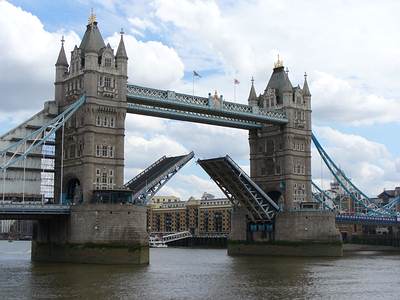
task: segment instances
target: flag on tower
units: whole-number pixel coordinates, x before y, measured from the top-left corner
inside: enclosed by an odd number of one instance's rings
[[[240,81],[238,79],[234,79],[234,84],[236,85],[240,84]]]
[[[198,77],[201,78],[201,75],[197,72],[193,70],[193,75],[194,77]]]

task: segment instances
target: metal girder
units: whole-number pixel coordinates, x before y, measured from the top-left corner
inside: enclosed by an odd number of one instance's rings
[[[133,196],[132,198],[134,202],[139,203],[146,204],[148,200],[152,197],[188,162],[194,157],[194,153],[190,152],[189,154],[181,156],[169,157],[164,156],[151,165],[128,182],[124,186],[124,187],[133,191]]]
[[[336,215],[336,222],[338,223],[349,224],[360,224],[381,225],[399,225],[400,221],[398,217],[382,216],[378,216],[356,215],[351,215],[340,214]]]
[[[313,188],[317,191],[312,193],[313,199],[322,204],[324,209],[333,210],[331,211],[337,210],[337,208],[333,199],[324,191],[316,184],[312,181],[311,184],[312,184],[312,188]],[[333,206],[329,205],[326,200],[331,201],[331,202]]]
[[[257,129],[262,128],[262,124],[247,120],[244,120],[221,116],[212,115],[203,113],[195,112],[184,110],[180,110],[172,108],[157,107],[157,106],[132,103],[128,103],[127,106],[128,107],[127,112],[130,113],[146,115],[151,116],[191,122],[207,124],[219,126],[250,130],[251,129]]]
[[[85,96],[83,95],[77,101],[72,104],[65,110],[56,117],[51,120],[38,129],[33,132],[25,137],[12,144],[4,149],[0,150],[0,154],[1,160],[0,170],[4,171],[10,166],[21,160],[25,159],[28,155],[38,147],[53,139],[56,131],[82,106],[85,101]],[[13,153],[9,158],[7,153]]]
[[[200,166],[205,170],[221,189],[228,198],[234,205],[239,203],[245,207],[249,213],[249,217],[255,222],[262,221],[272,221],[276,213],[280,210],[278,205],[255,183],[250,178],[228,155],[227,156],[218,158],[202,160],[197,161]]]
[[[215,104],[212,97],[207,98],[179,93],[172,91],[155,89],[133,85],[127,85],[127,102],[131,104],[139,104],[145,106],[150,106],[154,108],[165,108],[173,111],[188,112],[197,113],[207,118],[202,121],[207,124],[207,119],[212,120],[212,116],[238,120],[243,122],[245,120],[257,123],[286,124],[288,121],[286,114],[282,111],[276,110],[267,111],[260,108],[256,109],[248,105],[220,100]],[[168,115],[164,114],[162,117],[170,118],[173,115]]]
[[[380,216],[384,215],[389,216],[394,214],[393,212],[383,207],[380,207],[375,203],[364,193],[358,188],[354,184],[334,162],[325,151],[321,145],[318,141],[314,134],[312,134],[312,140],[325,164],[327,166],[331,173],[350,198],[356,203],[362,205],[369,215],[373,215]],[[349,189],[352,189],[357,192],[360,196],[359,198]]]
[[[181,232],[173,233],[162,236],[162,241],[165,243],[171,242],[192,237],[192,234],[188,231],[183,231]]]

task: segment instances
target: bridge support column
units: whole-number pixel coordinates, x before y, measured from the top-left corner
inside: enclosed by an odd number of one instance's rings
[[[275,219],[274,230],[272,235],[267,232],[251,232],[249,226],[247,226],[246,240],[237,237],[243,237],[243,233],[241,229],[241,235],[231,235],[228,244],[228,255],[253,255],[276,256],[305,256],[334,257],[343,256],[341,236],[335,224],[335,217],[334,213],[322,211],[293,211],[279,213]],[[234,232],[234,226],[244,219],[233,214],[232,217],[232,232]],[[240,228],[236,226],[236,229]]]
[[[34,238],[32,242],[32,261],[40,261],[111,264],[147,264],[149,260],[148,236],[146,229],[146,208],[142,206],[113,204],[86,204],[72,207],[70,217],[39,221],[34,230]]]
[[[234,207],[232,212],[231,219],[231,228],[230,237],[229,235],[230,240],[239,241],[246,241],[247,239],[247,230],[246,211],[244,208],[238,207]]]

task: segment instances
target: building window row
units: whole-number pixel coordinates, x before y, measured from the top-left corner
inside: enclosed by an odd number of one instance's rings
[[[293,172],[294,174],[305,175],[305,168],[304,164],[300,163],[295,163],[295,165],[293,167]]]
[[[98,85],[99,87],[114,88],[115,88],[115,79],[107,76],[99,76]]]
[[[96,145],[96,157],[114,158],[114,153],[115,151],[114,146],[106,145]]]
[[[305,111],[296,111],[295,114],[295,118],[298,122],[298,120],[304,121],[305,119]]]
[[[84,145],[82,141],[79,141],[77,144],[73,143],[64,146],[64,159],[71,159],[79,157],[81,157],[83,154]]]
[[[108,189],[113,189],[115,184],[114,177],[114,173],[113,169],[109,169],[108,171],[104,169],[103,170],[99,169],[96,169],[96,177],[95,175],[96,180],[94,184],[96,190],[103,189],[103,190]]]
[[[293,145],[293,149],[299,151],[305,151],[305,144],[303,143],[295,143],[294,141]]]
[[[72,91],[77,90],[83,89],[84,86],[82,77],[78,79],[75,79],[71,80],[66,84],[65,89],[65,91],[68,92]]]
[[[294,202],[304,202],[305,200],[306,193],[305,190],[305,184],[299,184],[295,183],[294,186]]]
[[[96,126],[105,127],[115,128],[115,117],[110,115],[104,114],[98,114],[96,117]]]

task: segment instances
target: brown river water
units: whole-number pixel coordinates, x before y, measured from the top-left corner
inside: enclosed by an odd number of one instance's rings
[[[117,266],[39,263],[31,263],[30,258],[30,242],[14,242],[0,241],[0,299],[188,299],[364,299],[400,299],[400,254],[385,254],[373,252],[358,252],[338,259],[315,258],[229,257],[224,249],[202,249],[180,248],[150,249],[150,264],[145,266]]]

